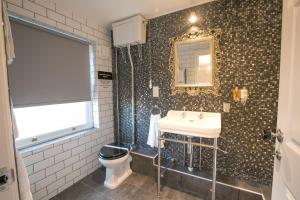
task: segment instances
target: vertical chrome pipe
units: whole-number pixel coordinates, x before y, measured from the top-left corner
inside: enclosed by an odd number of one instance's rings
[[[128,54],[131,66],[131,93],[132,97],[131,95],[132,111],[132,144],[135,144],[135,98],[134,83],[135,85],[134,78],[134,67],[131,54],[130,45],[127,46],[128,52]]]
[[[117,117],[116,115],[117,121],[117,142],[119,145],[120,141],[119,126],[119,90],[118,86],[119,87],[118,70],[118,50],[119,49],[115,48],[115,68],[116,80],[115,78],[116,84],[116,111]]]
[[[216,198],[216,179],[217,163],[217,138],[215,138],[214,141],[214,148],[213,152],[214,150],[213,161],[213,172],[212,187],[212,198],[210,199],[215,200]]]
[[[183,152],[184,156],[183,160],[184,162],[184,166],[186,166],[186,144],[182,144],[184,145],[184,150],[183,148],[184,154]],[[186,141],[186,136],[184,136],[184,141]]]
[[[159,199],[160,195],[160,180],[161,176],[160,172],[161,158],[161,131],[159,131],[158,136],[158,167],[157,171],[158,169],[157,173],[158,171],[157,178],[157,196]]]
[[[199,150],[199,170],[202,170],[202,148],[200,145]],[[202,141],[202,139],[201,137],[199,142],[200,142],[201,145]]]
[[[192,137],[188,137],[188,142],[189,142],[188,146],[189,160],[189,164],[188,169],[191,173],[193,170],[193,145],[191,144],[192,140]]]

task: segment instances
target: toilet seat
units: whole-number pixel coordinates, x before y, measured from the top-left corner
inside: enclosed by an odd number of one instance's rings
[[[99,154],[99,158],[103,159],[104,160],[113,160],[121,158],[127,155],[128,154],[128,150],[123,149],[121,148],[109,146],[103,146],[100,151]]]

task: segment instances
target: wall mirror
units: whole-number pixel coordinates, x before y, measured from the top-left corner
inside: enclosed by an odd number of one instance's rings
[[[213,86],[213,65],[212,61],[213,47],[213,37],[208,37],[192,40],[188,40],[175,43],[175,87],[189,87],[198,86],[200,87]]]
[[[170,70],[172,73],[172,93],[174,94],[186,92],[192,95],[196,95],[200,93],[210,93],[218,95],[219,83],[219,79],[218,75],[219,71],[219,45],[220,31],[214,30],[204,32],[197,32],[185,34],[181,36],[170,39],[171,46],[170,63]]]

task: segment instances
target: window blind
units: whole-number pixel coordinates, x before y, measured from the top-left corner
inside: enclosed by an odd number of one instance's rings
[[[16,58],[8,68],[10,93],[15,107],[22,107],[44,105],[78,102],[91,101],[90,85],[89,43],[70,38],[29,24],[17,21],[11,20],[12,32],[14,41]]]

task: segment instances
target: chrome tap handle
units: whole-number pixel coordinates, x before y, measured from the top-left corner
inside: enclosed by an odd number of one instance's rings
[[[183,110],[183,111],[181,115],[184,119],[186,116],[186,114],[185,110],[186,112],[186,107],[184,105]]]
[[[199,118],[202,119],[203,119],[204,115],[203,117],[203,109],[204,108],[200,107],[200,111]]]

